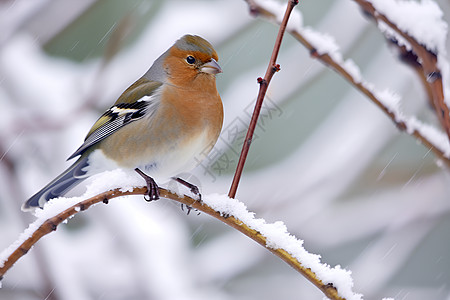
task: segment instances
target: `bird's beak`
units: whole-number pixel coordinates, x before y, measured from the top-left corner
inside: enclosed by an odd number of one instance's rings
[[[212,58],[209,62],[204,64],[200,67],[200,71],[205,73],[212,74],[216,74],[221,73],[223,72],[219,64],[213,59]]]

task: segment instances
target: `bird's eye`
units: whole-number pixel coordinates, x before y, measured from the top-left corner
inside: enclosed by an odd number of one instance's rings
[[[192,64],[194,64],[196,60],[195,59],[193,56],[188,56],[186,59],[187,63]]]

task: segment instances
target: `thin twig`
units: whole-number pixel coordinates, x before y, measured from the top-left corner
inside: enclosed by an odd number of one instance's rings
[[[408,133],[414,137],[428,148],[443,162],[450,168],[450,160],[441,148],[436,145],[425,136],[421,131],[416,128],[408,128],[407,123],[394,114],[389,108],[385,106],[383,102],[379,100],[372,90],[368,89],[367,86],[360,81],[356,81],[354,77],[338,62],[333,59],[330,55],[326,53],[319,55],[311,42],[300,32],[295,29],[286,30],[305,47],[310,51],[312,57],[319,60],[339,74],[356,88],[364,94],[378,107],[391,119],[400,130],[404,131],[408,129]],[[253,15],[261,16],[273,22],[279,23],[274,13],[257,4],[255,1],[247,0]],[[431,90],[435,90],[437,86],[433,86],[426,90],[432,95]]]
[[[242,148],[240,156],[228,196],[231,198],[235,197],[239,183],[254,133],[268,86],[274,74],[281,69],[280,67],[276,62],[288,21],[292,11],[299,1],[297,0],[289,0],[282,22],[280,24],[279,30],[271,57],[265,74],[264,79],[258,77],[258,82],[260,87],[255,106],[249,126]]]
[[[267,239],[259,232],[247,226],[243,221],[231,216],[225,216],[204,203],[187,196],[182,197],[165,189],[160,188],[160,197],[170,199],[179,202],[191,208],[207,214],[236,229],[245,235],[252,239],[284,261],[316,286],[330,299],[342,300],[345,298],[340,296],[337,289],[330,283],[326,284],[310,269],[303,266],[302,263],[286,251],[280,248],[274,249],[267,246]],[[66,220],[78,213],[87,209],[93,205],[102,202],[107,204],[110,199],[130,195],[144,195],[148,192],[146,187],[140,187],[130,191],[125,192],[118,189],[105,192],[80,202],[63,211],[55,216],[47,220],[37,229],[20,245],[16,248],[0,268],[0,279],[4,276],[7,271],[39,241],[44,236],[56,230],[58,226]]]

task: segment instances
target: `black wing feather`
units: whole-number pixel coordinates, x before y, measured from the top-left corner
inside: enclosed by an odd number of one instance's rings
[[[155,101],[147,100],[142,101],[138,101],[131,103],[120,103],[113,106],[104,113],[98,120],[96,124],[100,122],[100,126],[87,136],[82,146],[75,151],[68,159],[68,160],[84,153],[88,148],[109,136],[124,126],[143,117],[149,109],[154,110],[154,105]]]

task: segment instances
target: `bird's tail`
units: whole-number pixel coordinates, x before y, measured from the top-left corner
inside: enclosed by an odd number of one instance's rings
[[[86,176],[86,171],[85,167],[89,165],[87,163],[88,157],[86,156],[82,156],[71,166],[60,175],[38,192],[26,201],[22,206],[22,211],[29,211],[33,209],[38,207],[42,208],[46,202],[51,199],[59,197],[63,195],[82,181],[86,179],[89,176]]]

